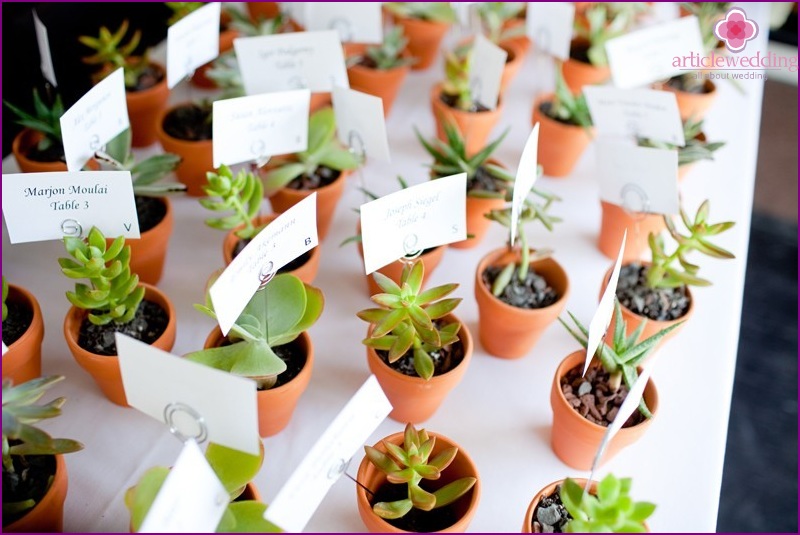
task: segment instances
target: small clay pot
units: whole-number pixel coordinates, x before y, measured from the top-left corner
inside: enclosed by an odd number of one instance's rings
[[[657,83],[653,85],[654,89],[669,91],[675,94],[681,120],[685,122],[689,119],[698,120],[703,119],[715,101],[718,93],[715,84],[710,80],[705,80],[703,85],[704,93],[695,93],[678,90],[665,83]]]
[[[526,50],[523,44],[518,39],[508,39],[498,44],[501,48],[505,50],[508,54],[501,79],[500,88],[500,96],[504,94],[510,84],[517,76],[525,58]]]
[[[34,295],[24,288],[9,283],[8,303],[21,303],[32,310],[33,315],[29,326],[23,335],[9,346],[6,352],[2,357],[2,380],[10,379],[17,385],[41,376],[41,348],[44,335],[44,325],[42,313],[40,306]]]
[[[189,102],[163,110],[157,121],[157,136],[160,143],[165,152],[176,154],[181,157],[181,162],[175,170],[175,174],[179,181],[187,186],[187,195],[195,197],[206,196],[203,187],[207,182],[206,173],[214,170],[212,149],[213,143],[212,139],[195,141],[176,138],[168,134],[164,129],[164,121],[167,115],[179,106],[189,105]]]
[[[437,137],[446,143],[446,137],[443,125],[447,122],[451,124],[455,123],[464,139],[467,155],[471,156],[483,149],[492,130],[498,122],[502,112],[502,99],[499,100],[496,109],[478,112],[466,112],[450,107],[441,100],[442,84],[437,84],[431,89],[430,96],[431,106],[437,129]]]
[[[522,533],[533,533],[533,523],[537,509],[541,499],[553,496],[559,486],[566,480],[562,479],[549,484],[538,492],[534,497],[528,506],[522,528]],[[583,488],[585,488],[587,481],[585,478],[571,478]],[[596,494],[597,481],[593,481],[589,491],[590,494]]]
[[[170,238],[174,227],[174,218],[171,203],[167,197],[158,198],[165,206],[166,212],[162,220],[154,227],[140,234],[140,239],[126,239],[126,244],[131,246],[131,257],[130,264],[131,272],[139,275],[140,281],[148,284],[157,285],[162,276]],[[107,238],[107,244],[111,243],[114,239]]]
[[[170,91],[167,85],[166,70],[161,64],[150,63],[161,74],[161,80],[153,87],[140,91],[126,91],[126,100],[131,130],[132,144],[134,148],[151,146],[157,140],[158,118],[166,106]]]
[[[470,249],[475,247],[482,242],[492,222],[484,216],[495,209],[502,209],[505,205],[505,200],[502,198],[488,198],[474,197],[467,195],[466,202],[467,234],[473,236],[461,241],[450,243],[449,246],[458,249]]]
[[[271,19],[276,17],[280,12],[280,8],[277,2],[246,2],[246,8],[250,17],[253,21],[257,21],[260,19]]]
[[[541,105],[546,102],[552,102],[554,97],[553,93],[540,96],[534,102],[532,124],[540,123],[540,130],[538,150],[538,163],[542,165],[544,174],[553,177],[563,177],[569,175],[592,139],[583,127],[561,123],[541,112]]]
[[[382,98],[384,117],[388,116],[398,92],[410,69],[410,65],[384,70],[371,68],[358,64],[346,68],[351,89],[352,89]],[[346,57],[364,54],[369,45],[363,44],[349,43],[344,45]],[[408,53],[402,54],[407,57]]]
[[[394,16],[395,23],[403,28],[403,33],[409,40],[407,48],[411,55],[418,60],[410,67],[414,70],[424,70],[431,66],[437,56],[441,42],[451,25],[448,23],[429,21],[419,19]]]
[[[627,229],[625,248],[623,254],[623,262],[629,262],[640,259],[642,255],[648,248],[648,238],[651,233],[658,235],[665,229],[665,225],[662,214],[632,214],[620,206],[601,200],[601,225],[598,240],[598,249],[608,258],[616,261],[623,235]]]
[[[36,533],[63,532],[63,512],[68,486],[68,474],[63,455],[53,455],[56,465],[55,473],[49,488],[42,499],[22,517],[8,525],[3,526],[3,532],[22,533]]]
[[[29,151],[40,142],[44,135],[37,131],[25,127],[20,133],[16,135],[12,143],[12,153],[21,173],[50,172],[65,172],[68,170],[65,161],[46,162],[42,162],[30,159],[28,156]],[[89,170],[98,170],[100,167],[96,160],[90,159],[84,167]]]
[[[570,57],[564,62],[562,71],[565,83],[573,94],[580,94],[584,86],[589,85],[597,85],[606,83],[611,77],[610,67],[606,66],[599,67]],[[571,47],[584,46],[588,43],[584,40],[577,39],[572,41]]]

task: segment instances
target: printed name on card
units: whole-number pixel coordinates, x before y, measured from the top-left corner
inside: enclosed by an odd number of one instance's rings
[[[209,293],[223,335],[227,335],[230,329],[262,283],[291,261],[318,245],[316,217],[316,205],[317,197],[316,191],[279,216],[260,232],[232,261],[210,288]]]
[[[382,100],[378,97],[343,87],[335,87],[332,93],[333,108],[336,116],[337,136],[342,143],[353,151],[356,155],[379,161],[390,162],[390,154]]]
[[[567,2],[527,2],[526,33],[529,38],[535,42],[537,48],[564,61],[569,58],[575,12],[574,4]]]
[[[166,59],[167,77],[167,85],[171,89],[186,77],[191,75],[196,68],[215,59],[219,54],[219,31],[221,11],[221,2],[211,2],[190,13],[169,27],[167,34],[167,55]]]
[[[216,169],[223,164],[230,165],[250,161],[262,161],[273,155],[294,153],[306,150],[308,145],[308,128],[310,97],[310,91],[306,89],[278,92],[214,101],[213,106],[213,164]]]
[[[515,179],[512,195],[512,210],[511,219],[512,223],[510,231],[510,242],[513,247],[515,241],[519,219],[524,207],[524,202],[531,190],[538,176],[538,151],[539,123],[537,122],[534,126],[526,142],[518,167]]]
[[[361,206],[360,213],[365,269],[367,275],[400,258],[430,248],[466,239],[466,172],[436,179],[385,196]]]
[[[159,421],[166,423],[178,438],[197,440],[200,444],[206,440],[253,455],[260,454],[260,441],[258,433],[256,386],[255,381],[181,358],[117,332],[116,339],[123,385],[128,404]]]
[[[381,43],[383,39],[381,2],[314,2],[307,3],[306,20],[306,26],[309,31],[330,30],[337,30],[341,42],[374,43]]]
[[[67,167],[71,171],[79,171],[94,154],[108,142],[129,127],[129,123],[124,82],[123,70],[121,67],[98,83],[61,116],[60,122]]]
[[[4,174],[2,182],[2,205],[11,244],[18,243],[60,239],[66,236],[87,236],[92,226],[96,227],[108,237],[124,236],[128,238],[140,238],[139,225],[130,171],[87,171],[83,172],[63,172]]]
[[[288,532],[301,533],[331,487],[345,471],[350,459],[364,442],[369,437],[392,410],[392,406],[381,389],[374,375],[371,375],[350,400],[314,445],[265,512],[264,518]]]
[[[285,34],[240,38],[234,40],[234,45],[246,93],[252,95],[268,92],[283,91],[307,88],[313,92],[329,92],[336,86],[349,87],[342,46],[337,31],[333,30],[312,32],[298,32]]]
[[[490,41],[479,33],[475,39],[474,47],[472,53],[472,62],[469,81],[473,99],[490,109],[495,109],[498,104],[502,76],[508,53]]]
[[[44,78],[56,88],[57,84],[52,58],[47,30],[34,9],[33,14],[34,25],[40,57],[40,69]]]

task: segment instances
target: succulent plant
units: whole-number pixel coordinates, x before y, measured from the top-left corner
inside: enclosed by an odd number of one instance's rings
[[[257,20],[252,20],[248,15],[241,11],[230,7],[224,8],[224,13],[229,16],[231,20],[228,26],[238,32],[241,37],[251,37],[256,36],[271,35],[291,30],[287,27],[287,19],[286,15],[282,13],[278,13],[275,17],[267,19],[260,16]]]
[[[242,169],[234,176],[229,166],[223,165],[219,168],[218,173],[208,172],[207,177],[208,184],[202,187],[209,197],[198,200],[203,207],[216,212],[228,210],[233,210],[233,214],[225,217],[208,219],[204,222],[211,227],[222,230],[230,230],[242,225],[245,226],[236,232],[236,236],[243,239],[254,237],[262,229],[254,225],[254,221],[258,214],[263,198],[263,186],[261,180],[252,173]]]
[[[172,25],[204,5],[204,2],[165,2],[165,4],[173,13],[168,21],[168,25]]]
[[[483,2],[478,4],[477,12],[480,18],[483,30],[489,40],[496,44],[508,39],[525,35],[525,25],[520,25],[510,29],[504,30],[505,23],[518,17],[526,7],[526,3],[516,2]]]
[[[563,78],[562,67],[560,63],[556,66],[556,86],[554,98],[550,104],[550,108],[547,114],[554,119],[573,125],[580,126],[589,131],[592,125],[591,115],[587,103],[583,94],[577,95],[573,95]]]
[[[44,135],[37,145],[38,151],[45,151],[54,146],[59,147],[63,153],[63,146],[60,119],[65,110],[60,95],[56,94],[51,107],[44,103],[37,89],[33,89],[34,114],[29,113],[5,100],[3,102],[17,117],[17,124],[27,127]]]
[[[393,2],[388,2],[383,5],[393,15],[405,18],[414,18],[434,22],[452,23],[456,21],[456,17],[455,12],[449,3],[445,2],[409,2],[405,3]]]
[[[467,111],[477,111],[479,105],[485,103],[480,103],[474,98],[470,81],[470,73],[472,66],[472,47],[460,47],[455,50],[446,52],[444,60],[445,75],[445,79],[442,85],[442,93],[452,99],[452,106],[460,110]]]
[[[241,97],[246,95],[241,74],[235,54],[232,50],[222,54],[212,62],[211,68],[206,72],[206,76],[213,81],[222,92],[219,98],[221,100]]]
[[[608,65],[608,60],[605,50],[605,46],[608,41],[624,34],[630,30],[638,14],[644,12],[647,8],[647,4],[642,2],[622,2],[618,3],[595,3],[587,8],[584,17],[575,17],[574,37],[588,41],[589,45],[587,55],[592,65],[599,67]]]
[[[136,87],[140,76],[145,72],[149,65],[147,53],[140,56],[133,55],[141,40],[141,30],[136,30],[128,42],[124,44],[120,44],[128,31],[129,22],[126,18],[121,24],[117,31],[113,33],[105,26],[101,27],[98,37],[84,36],[78,37],[81,43],[95,51],[94,55],[83,57],[83,62],[90,65],[100,65],[100,70],[92,76],[95,84],[122,66],[124,70],[125,88],[132,89]]]
[[[436,441],[436,437],[430,437],[424,429],[418,431],[409,423],[405,427],[403,447],[384,440],[382,444],[386,447],[388,454],[370,446],[365,446],[366,456],[375,467],[385,473],[389,482],[395,484],[406,484],[408,488],[408,498],[391,502],[378,502],[373,505],[373,512],[380,517],[389,520],[401,518],[414,508],[427,511],[446,506],[463,496],[473,487],[477,480],[473,477],[460,478],[431,493],[421,488],[420,484],[423,479],[430,480],[440,479],[441,473],[453,462],[459,450],[454,447],[445,449],[432,459],[430,457]]]
[[[367,47],[363,55],[354,55],[347,58],[347,65],[350,66],[358,64],[366,59],[371,60],[377,70],[387,70],[401,67],[413,64],[417,59],[410,57],[403,57],[402,53],[405,49],[408,43],[408,39],[403,35],[403,28],[399,26],[395,26],[385,33],[381,44],[376,46],[371,46]]]
[[[653,514],[656,506],[648,502],[634,502],[630,496],[631,478],[617,478],[610,473],[598,483],[596,495],[588,493],[574,480],[567,478],[561,487],[560,496],[562,503],[572,518],[564,527],[565,532],[576,533],[596,533],[603,532],[634,533],[647,531],[644,521]]]
[[[681,147],[670,143],[662,142],[644,138],[639,138],[638,141],[639,146],[657,148],[671,150],[677,150],[678,154],[678,166],[690,164],[700,160],[714,160],[713,153],[725,145],[725,142],[707,142],[702,135],[703,124],[703,120],[698,120],[688,119],[683,126],[685,146]]]

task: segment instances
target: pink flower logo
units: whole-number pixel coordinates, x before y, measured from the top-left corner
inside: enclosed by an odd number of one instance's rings
[[[715,25],[714,32],[717,37],[724,42],[727,48],[732,52],[738,53],[744,49],[747,41],[754,39],[758,33],[758,26],[754,21],[747,18],[743,10],[739,8],[732,8],[727,14],[725,18],[721,20]]]

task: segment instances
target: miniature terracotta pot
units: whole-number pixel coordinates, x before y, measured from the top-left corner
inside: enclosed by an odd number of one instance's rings
[[[534,102],[532,124],[540,123],[540,129],[538,151],[538,163],[542,165],[544,174],[553,177],[563,177],[569,175],[592,139],[583,127],[562,123],[551,118],[541,111],[541,104],[553,101],[553,93],[540,96]]]
[[[536,494],[528,506],[522,528],[522,533],[533,533],[533,523],[536,511],[540,502],[543,498],[550,497],[554,495],[558,487],[566,481],[562,479],[549,484]],[[587,480],[584,478],[571,478],[583,488],[585,487]],[[590,494],[596,494],[597,481],[593,481],[589,491]]]
[[[431,492],[463,477],[473,477],[478,479],[471,490],[454,503],[457,508],[458,519],[454,525],[436,532],[461,533],[466,531],[477,509],[481,493],[481,480],[475,463],[462,447],[448,438],[433,432],[429,432],[429,437],[435,437],[435,443],[431,455],[431,459],[447,448],[457,447],[458,451],[453,461],[442,473],[440,479],[436,481],[436,485],[427,488]],[[356,485],[357,503],[359,513],[368,531],[372,533],[407,533],[379,517],[374,513],[366,492],[360,485]],[[365,456],[361,461],[357,474],[357,481],[368,488],[372,492],[376,492],[387,480],[386,475],[374,466]],[[405,434],[401,432],[390,435],[374,445],[377,450],[387,454],[387,449],[383,442],[402,446]]]
[[[160,72],[161,80],[153,87],[137,92],[126,91],[126,99],[131,130],[132,144],[134,148],[151,146],[157,139],[158,118],[166,106],[170,91],[167,85],[166,69],[161,65],[151,62],[151,66]]]
[[[300,398],[307,388],[312,373],[314,361],[314,347],[311,339],[307,332],[302,332],[297,339],[302,349],[306,354],[306,362],[299,374],[286,384],[267,390],[257,390],[257,397],[259,428],[260,437],[274,436],[283,430],[288,424]],[[219,327],[215,327],[206,339],[204,349],[220,346],[224,339]]]
[[[618,205],[601,200],[601,226],[598,241],[598,249],[608,258],[616,261],[623,235],[627,229],[626,245],[623,254],[623,263],[640,259],[645,250],[648,250],[648,238],[651,232],[658,235],[665,229],[665,225],[662,214],[632,214]]]
[[[419,423],[428,420],[437,410],[447,395],[461,380],[471,359],[473,348],[472,338],[466,325],[453,314],[449,314],[442,319],[448,324],[454,322],[462,323],[458,335],[463,346],[464,358],[455,368],[441,375],[433,376],[428,382],[419,377],[412,377],[396,371],[383,362],[374,349],[367,347],[367,359],[370,370],[376,377],[393,408],[389,416],[396,421],[406,423]],[[370,326],[368,333],[372,332],[373,326]]]
[[[41,348],[44,335],[44,326],[42,312],[39,304],[34,295],[24,288],[9,283],[7,303],[19,303],[31,309],[32,313],[31,322],[26,331],[13,343],[9,345],[7,351],[2,357],[2,380],[10,379],[17,385],[41,376]]]
[[[510,39],[497,44],[508,53],[501,80],[500,87],[500,95],[504,94],[510,84],[517,76],[525,58],[524,45],[520,45],[518,40]]]
[[[351,89],[359,91],[382,98],[384,117],[388,116],[398,92],[410,69],[408,65],[385,70],[370,68],[359,64],[346,68]],[[363,44],[349,43],[344,45],[346,57],[364,54],[369,45]]]
[[[490,266],[505,265],[511,262],[519,262],[521,253],[517,250],[509,251],[505,246],[492,251],[482,258],[476,270],[474,290],[479,312],[479,339],[484,349],[493,356],[509,359],[516,359],[528,354],[546,328],[555,321],[565,306],[569,293],[569,282],[567,274],[561,266],[551,258],[531,262],[530,267],[539,275],[543,277],[559,296],[556,302],[546,307],[537,309],[523,309],[507,304],[494,296],[483,280],[483,273]]]
[[[554,452],[566,465],[579,470],[590,470],[595,456],[607,428],[589,421],[578,413],[567,401],[561,390],[560,381],[570,370],[578,366],[583,366],[586,352],[582,349],[567,356],[557,368],[551,388],[550,401],[553,412],[553,423],[551,437],[551,445]],[[644,390],[644,399],[654,417],[633,426],[621,429],[610,442],[601,460],[601,466],[610,460],[621,450],[638,440],[650,426],[652,419],[656,417],[658,406],[658,394],[651,378]]]
[[[492,130],[498,122],[502,112],[502,99],[499,100],[496,109],[478,112],[467,112],[452,108],[443,102],[440,97],[442,93],[441,84],[437,84],[431,89],[430,96],[431,105],[437,129],[437,137],[441,140],[446,142],[446,137],[443,125],[447,122],[451,124],[456,124],[465,142],[467,156],[473,155],[483,149]]]
[[[466,200],[467,234],[473,236],[458,242],[453,242],[448,246],[458,249],[470,249],[475,247],[481,243],[492,223],[485,215],[494,209],[502,209],[505,205],[505,200],[502,198],[484,198],[474,197],[467,195]]]
[[[24,533],[36,533],[63,532],[63,512],[68,486],[68,474],[63,455],[54,455],[56,467],[54,476],[49,488],[41,500],[21,518],[3,527],[3,532]]]
[[[607,83],[611,76],[610,67],[606,66],[597,66],[570,57],[564,62],[562,71],[565,82],[572,93],[577,95],[582,92],[582,88],[587,85],[595,85]],[[585,41],[577,40],[573,40],[572,47],[586,45]]]
[[[162,220],[154,227],[140,234],[140,239],[128,239],[125,243],[131,246],[131,257],[130,264],[131,272],[139,275],[140,281],[148,284],[157,285],[162,276],[170,237],[173,231],[174,219],[171,203],[167,197],[158,198],[165,206],[166,212]],[[111,243],[114,239],[107,239],[107,244]]]
[[[213,60],[196,69],[191,79],[191,83],[199,88],[212,89],[218,88],[216,82],[207,76],[207,71],[211,69],[213,65]],[[233,42],[235,38],[239,37],[238,31],[230,28],[220,31],[219,38],[219,56],[233,48]],[[230,20],[230,18],[223,10],[222,15],[223,20],[227,19]]]
[[[171,136],[165,131],[163,126],[166,116],[179,106],[191,105],[188,102],[163,111],[157,122],[157,137],[165,152],[177,154],[182,160],[174,172],[179,181],[187,186],[186,194],[195,197],[206,196],[203,187],[207,182],[206,173],[214,170],[213,163],[212,140],[202,140],[196,141],[179,139]]]
[[[246,7],[249,15],[252,20],[257,22],[259,18],[264,19],[271,19],[275,17],[281,12],[277,2],[246,2]]]
[[[42,133],[25,127],[14,139],[12,143],[12,152],[17,165],[22,173],[46,172],[67,172],[67,167],[65,161],[45,162],[41,162],[28,157],[29,152],[44,136]],[[84,167],[89,170],[98,170],[100,167],[96,160],[90,159]]]
[[[703,85],[704,93],[694,93],[678,90],[666,84],[660,83],[654,84],[652,88],[672,92],[675,94],[681,120],[685,122],[689,119],[698,120],[703,119],[713,104],[718,94],[715,83],[710,80],[705,80]]]
[[[99,355],[86,350],[78,345],[78,338],[81,325],[88,311],[71,306],[65,318],[64,327],[64,335],[68,346],[75,359],[82,368],[89,372],[106,397],[115,404],[127,407],[128,405],[122,382],[119,360],[117,356],[111,356]],[[170,352],[174,344],[176,335],[177,320],[173,304],[166,295],[154,286],[147,284],[141,284],[146,289],[144,299],[155,303],[164,309],[169,318],[165,331],[151,346]]]
[[[438,54],[440,44],[451,25],[448,23],[429,21],[419,19],[394,16],[395,23],[403,28],[403,33],[409,40],[407,48],[410,53],[417,61],[410,67],[414,70],[424,70],[431,66]]]

